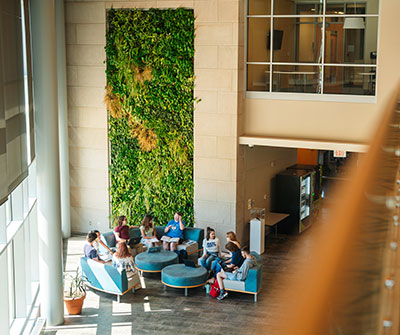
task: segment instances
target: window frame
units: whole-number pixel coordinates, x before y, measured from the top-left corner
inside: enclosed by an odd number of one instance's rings
[[[257,99],[284,100],[321,101],[342,102],[367,103],[377,103],[379,70],[378,63],[379,57],[376,58],[375,64],[345,63],[325,63],[326,18],[333,18],[360,17],[366,19],[370,17],[377,19],[377,44],[376,49],[379,50],[380,8],[380,0],[378,4],[378,14],[326,14],[327,0],[323,0],[323,10],[322,14],[308,15],[286,15],[273,14],[274,4],[275,0],[271,0],[271,10],[270,14],[249,14],[249,0],[246,0],[245,13],[245,60],[245,70],[244,83],[246,98]],[[305,18],[322,18],[322,35],[321,48],[323,49],[321,63],[287,62],[273,62],[274,18]],[[373,95],[340,94],[324,93],[325,75],[325,67],[329,66],[334,67],[375,68],[375,91]],[[292,92],[273,92],[273,67],[278,65],[321,67],[320,71],[318,75],[322,72],[321,92],[312,93]],[[265,18],[270,20],[270,25],[269,30],[271,35],[269,48],[270,52],[268,62],[248,62],[248,30],[250,18]],[[269,67],[269,84],[268,91],[248,91],[248,65],[264,65]],[[363,3],[367,4],[366,1],[356,1],[356,3]]]

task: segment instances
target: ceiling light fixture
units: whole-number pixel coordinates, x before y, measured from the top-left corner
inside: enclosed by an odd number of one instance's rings
[[[365,29],[365,24],[363,18],[350,17],[346,17],[344,20],[343,30],[344,29]]]

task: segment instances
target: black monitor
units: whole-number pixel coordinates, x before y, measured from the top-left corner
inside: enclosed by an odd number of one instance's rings
[[[281,49],[283,36],[283,31],[281,30],[275,30],[274,28],[273,33],[273,50],[279,50]],[[268,31],[267,36],[267,50],[270,50],[270,31]]]

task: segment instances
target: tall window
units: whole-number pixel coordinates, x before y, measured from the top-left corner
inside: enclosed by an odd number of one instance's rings
[[[251,91],[303,93],[319,95],[343,95],[376,96],[376,71],[378,16],[379,0],[352,1],[348,0],[248,0],[247,17],[247,91]]]

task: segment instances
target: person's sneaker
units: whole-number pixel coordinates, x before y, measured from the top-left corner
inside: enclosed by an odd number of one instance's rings
[[[228,293],[225,291],[221,291],[218,297],[217,298],[218,300],[222,300],[228,296]]]

